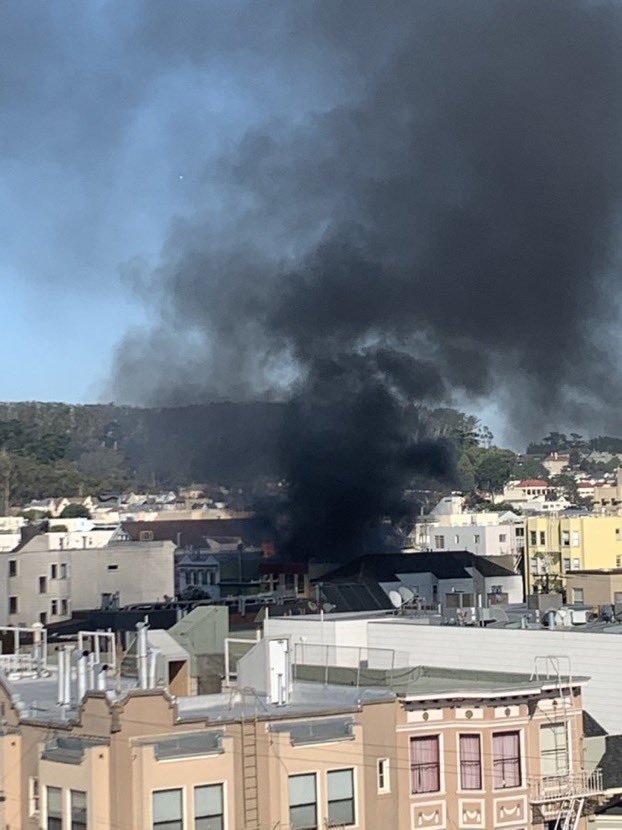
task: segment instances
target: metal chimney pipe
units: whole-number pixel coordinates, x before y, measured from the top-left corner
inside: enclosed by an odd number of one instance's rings
[[[154,649],[151,649],[148,655],[148,688],[156,688],[156,680],[157,658],[158,651]]]
[[[81,702],[87,691],[87,664],[89,652],[85,650],[79,654],[77,665],[78,695],[78,701]]]
[[[139,688],[143,689],[147,689],[149,680],[148,663],[148,654],[147,625],[144,623],[136,623],[137,633],[137,664]]]
[[[87,689],[95,689],[95,656],[93,652],[88,654],[87,673]]]
[[[58,674],[57,697],[57,703],[62,706],[64,702],[64,697],[65,683],[64,679],[65,671],[65,661],[66,657],[64,649],[59,649],[57,653],[58,663]]]
[[[107,664],[98,665],[98,670],[96,676],[96,685],[98,691],[106,691],[106,687],[107,685],[106,681],[107,675]]]
[[[68,706],[71,702],[71,659],[73,650],[73,646],[65,646],[65,663],[64,686],[64,704]]]

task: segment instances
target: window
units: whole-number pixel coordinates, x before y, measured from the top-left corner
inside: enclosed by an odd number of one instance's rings
[[[567,530],[563,530],[561,535],[562,537],[562,545],[565,546],[569,546],[570,544],[570,532]]]
[[[616,540],[621,540],[622,538],[622,528],[616,528],[615,532]]]
[[[543,546],[546,544],[546,536],[544,531],[540,531],[539,536],[540,541],[539,542],[540,545]]]
[[[293,775],[289,777],[289,813],[291,830],[315,830],[317,826],[317,807],[316,784],[316,774]]]
[[[29,781],[29,816],[33,817],[38,815],[40,810],[40,795],[39,782],[38,778],[30,776]]]
[[[514,731],[493,734],[493,764],[494,788],[506,788],[519,787],[521,783],[520,756],[520,747],[519,732]]]
[[[57,616],[58,612],[58,601],[56,600],[52,600],[51,603],[51,615],[53,616]]]
[[[571,559],[569,558],[564,558],[563,561],[563,571],[567,571],[571,570]]]
[[[534,546],[537,544],[537,536],[536,531],[530,531],[530,544]]]
[[[618,555],[616,558],[616,567],[620,568],[621,566],[622,568],[622,556]]]
[[[47,592],[47,578],[44,576],[40,576],[38,581],[39,591],[40,594],[43,594]]]
[[[573,558],[573,569],[577,570],[581,568],[581,565],[580,558]]]
[[[167,789],[169,790],[154,791],[152,795],[153,819],[152,830],[183,830],[182,789]]]
[[[572,546],[575,547],[579,547],[580,545],[580,535],[579,531],[572,531]]]
[[[476,734],[464,734],[459,736],[460,752],[460,785],[463,790],[478,790],[482,789],[481,751],[481,745],[480,736]]]
[[[153,541],[153,531],[149,530],[141,530],[139,533],[139,541],[146,542]]]
[[[478,534],[474,534],[474,544],[479,544],[480,542],[480,535]]]
[[[8,565],[8,576],[11,577],[16,577],[17,575],[17,561],[15,560],[9,560]]]
[[[622,592],[614,592],[614,605],[622,605]]]
[[[584,603],[584,588],[572,588],[573,602],[576,603]]]
[[[39,621],[42,625],[46,625],[47,623],[47,612],[41,612],[39,615]]]
[[[507,534],[499,534],[499,542],[501,543],[505,543],[507,538]]]
[[[455,540],[455,544],[458,545],[459,545],[460,541],[460,536],[456,534],[454,538]]]
[[[60,568],[60,578],[62,579],[66,579],[68,575],[67,570],[67,564],[65,563],[61,563]]]
[[[67,615],[68,613],[68,600],[66,599],[62,599],[61,602],[61,614],[63,615]]]
[[[516,527],[515,529],[515,533],[516,537],[524,537],[525,533],[525,531],[524,527]]]
[[[59,566],[55,563],[50,565],[50,579],[55,580],[53,579],[57,579],[58,567]]]
[[[194,798],[195,830],[224,830],[223,784],[214,784],[196,787],[194,788]]]
[[[63,821],[62,808],[62,791],[59,787],[46,787],[47,805],[47,830],[62,830]]]
[[[411,788],[413,793],[438,792],[440,788],[439,737],[434,735],[429,737],[411,738]]]
[[[328,823],[329,827],[355,824],[354,789],[354,776],[353,769],[344,769],[328,771],[327,776],[328,802]]]
[[[87,796],[86,792],[82,791],[71,790],[70,796],[71,810],[71,830],[86,830],[87,826]]]
[[[19,613],[18,608],[18,596],[9,596],[9,614],[15,614]]]
[[[437,535],[434,537],[435,541],[435,548],[438,549],[443,549],[445,546],[445,539],[444,535]]]
[[[386,793],[390,792],[390,766],[389,759],[384,758],[382,759],[378,759],[377,764],[377,788],[379,793]]]
[[[107,566],[107,570],[110,571],[114,571],[118,570],[118,565],[116,564],[110,564]]]
[[[568,774],[569,768],[567,729],[565,723],[549,723],[541,725],[540,732],[541,776],[564,776]]]

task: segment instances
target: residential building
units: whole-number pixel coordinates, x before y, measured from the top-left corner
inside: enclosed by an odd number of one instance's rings
[[[520,622],[487,626],[451,626],[439,624],[440,620],[418,614],[397,616],[379,612],[375,614],[333,614],[281,617],[270,616],[264,623],[264,637],[287,637],[294,648],[305,649],[307,643],[322,642],[327,652],[341,657],[353,649],[359,649],[363,660],[368,653],[385,655],[388,665],[421,665],[455,669],[466,668],[476,671],[513,671],[529,674],[536,678],[554,663],[562,672],[591,677],[584,689],[584,708],[611,734],[622,734],[622,709],[619,705],[619,691],[622,686],[622,663],[619,659],[622,627],[617,623],[549,629],[540,625],[523,627]],[[544,655],[556,656],[552,663]]]
[[[419,603],[426,606],[447,605],[448,597],[462,594],[470,596],[470,604],[486,606],[502,599],[506,602],[523,602],[522,577],[492,559],[477,556],[465,550],[458,552],[445,551],[413,553],[364,555],[322,576],[322,585],[341,583],[378,584],[387,595],[402,588],[411,589]]]
[[[541,479],[527,479],[518,481],[511,481],[505,486],[503,491],[502,500],[509,503],[520,504],[531,500],[536,497],[546,497],[550,492],[552,488],[548,481]]]
[[[569,572],[566,576],[566,592],[568,602],[593,606],[613,605],[622,607],[622,568],[615,568],[611,569],[581,570]]]
[[[585,514],[525,518],[525,565],[526,593],[532,593],[537,590],[564,589],[566,574],[577,570],[610,569],[622,566],[622,517],[614,516]]]
[[[191,830],[236,830],[349,828],[353,830],[474,828],[543,829],[579,806],[582,814],[595,808],[601,791],[599,768],[588,773],[583,767],[582,677],[559,675],[536,679],[528,674],[439,669],[423,666],[400,666],[399,678],[387,672],[386,653],[370,651],[363,667],[355,649],[320,663],[315,655],[326,654],[318,642],[303,652],[281,637],[259,640],[238,663],[238,682],[223,694],[191,695],[176,692],[140,669],[138,683],[123,675],[121,682],[97,664],[96,689],[78,666],[78,690],[72,671],[75,662],[89,659],[68,647],[60,651],[58,669],[39,660],[35,677],[14,669],[12,682],[0,678],[0,704],[5,715],[0,737],[0,766],[3,776],[0,822],[6,830],[69,830]],[[146,642],[137,652],[150,665],[152,651]]]
[[[547,471],[551,477],[561,474],[571,464],[570,455],[566,453],[551,452],[547,457],[542,460],[542,465]]]
[[[14,551],[0,555],[0,624],[29,625],[35,622],[54,623],[69,619],[74,611],[98,608],[109,604],[124,605],[161,601],[174,595],[174,545],[169,542],[138,543],[126,541],[124,535],[109,531],[81,531],[39,533]]]
[[[617,469],[615,482],[602,485],[594,488],[593,501],[593,508],[595,512],[608,513],[618,513],[622,504],[622,467]]]

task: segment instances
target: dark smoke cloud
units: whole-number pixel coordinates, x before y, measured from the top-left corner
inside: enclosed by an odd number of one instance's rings
[[[216,164],[206,165],[204,176],[233,208],[232,222],[224,225],[204,213],[173,229],[153,284],[161,308],[161,322],[119,350],[116,380],[120,393],[137,392],[146,365],[159,360],[167,372],[148,375],[147,396],[239,396],[292,393],[294,402],[283,453],[291,486],[292,541],[300,549],[314,536],[345,547],[359,540],[363,529],[390,509],[413,470],[446,473],[446,458],[438,447],[417,443],[403,421],[404,405],[450,395],[495,396],[523,429],[543,423],[550,412],[592,417],[601,409],[613,413],[620,387],[614,349],[603,345],[602,328],[614,320],[618,295],[614,271],[619,201],[622,190],[622,6],[579,0],[413,1],[386,5],[358,2],[284,5],[281,50],[295,67],[300,43],[316,46],[315,60],[331,67],[342,96],[338,103],[293,122],[280,118],[253,128]],[[181,329],[190,335],[171,340],[171,332]]]
[[[24,128],[36,103],[40,155],[88,180],[102,199],[73,199],[68,217],[86,217],[73,247],[97,251],[126,231],[118,202],[119,156],[140,164],[142,147],[159,177],[184,169],[187,180],[156,269],[136,259],[124,270],[152,320],[129,334],[117,351],[110,390],[118,400],[162,404],[221,399],[292,399],[292,416],[285,446],[299,537],[322,520],[334,534],[349,491],[364,505],[344,538],[386,511],[415,468],[438,474],[446,468],[443,453],[431,448],[410,452],[426,440],[418,424],[403,418],[415,401],[493,401],[521,436],[558,423],[619,431],[618,223],[622,178],[622,5],[594,0],[366,0],[227,3],[151,1],[4,5],[6,42],[0,53],[10,98],[4,141],[9,157],[21,158]],[[141,182],[123,198],[161,216],[164,191]],[[24,40],[37,56],[37,73],[23,68]],[[308,505],[326,481],[326,507]],[[56,236],[71,241],[74,228],[68,219]],[[64,111],[71,129],[60,130],[56,111]],[[379,484],[373,493],[359,485],[366,478]],[[341,509],[322,519],[331,503]]]

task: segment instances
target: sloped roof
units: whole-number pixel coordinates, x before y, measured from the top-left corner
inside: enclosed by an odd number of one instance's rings
[[[479,556],[468,551],[436,551],[404,554],[371,554],[362,556],[325,575],[323,579],[324,586],[329,582],[386,582],[397,581],[399,573],[431,573],[439,579],[457,579],[470,578],[471,574],[465,569],[474,567],[484,576],[517,576],[514,572],[485,557]]]
[[[386,592],[375,582],[364,583],[324,583],[321,588],[321,593],[324,600],[334,606],[334,610],[338,612],[360,612],[376,610],[388,610],[393,607]]]
[[[150,521],[125,521],[121,524],[132,540],[139,540],[141,531],[151,531],[154,540],[169,540],[180,546],[204,547],[206,539],[213,539],[237,537],[241,539],[245,545],[259,547],[264,540],[273,538],[269,523],[258,517],[251,518],[219,519],[166,519]]]

